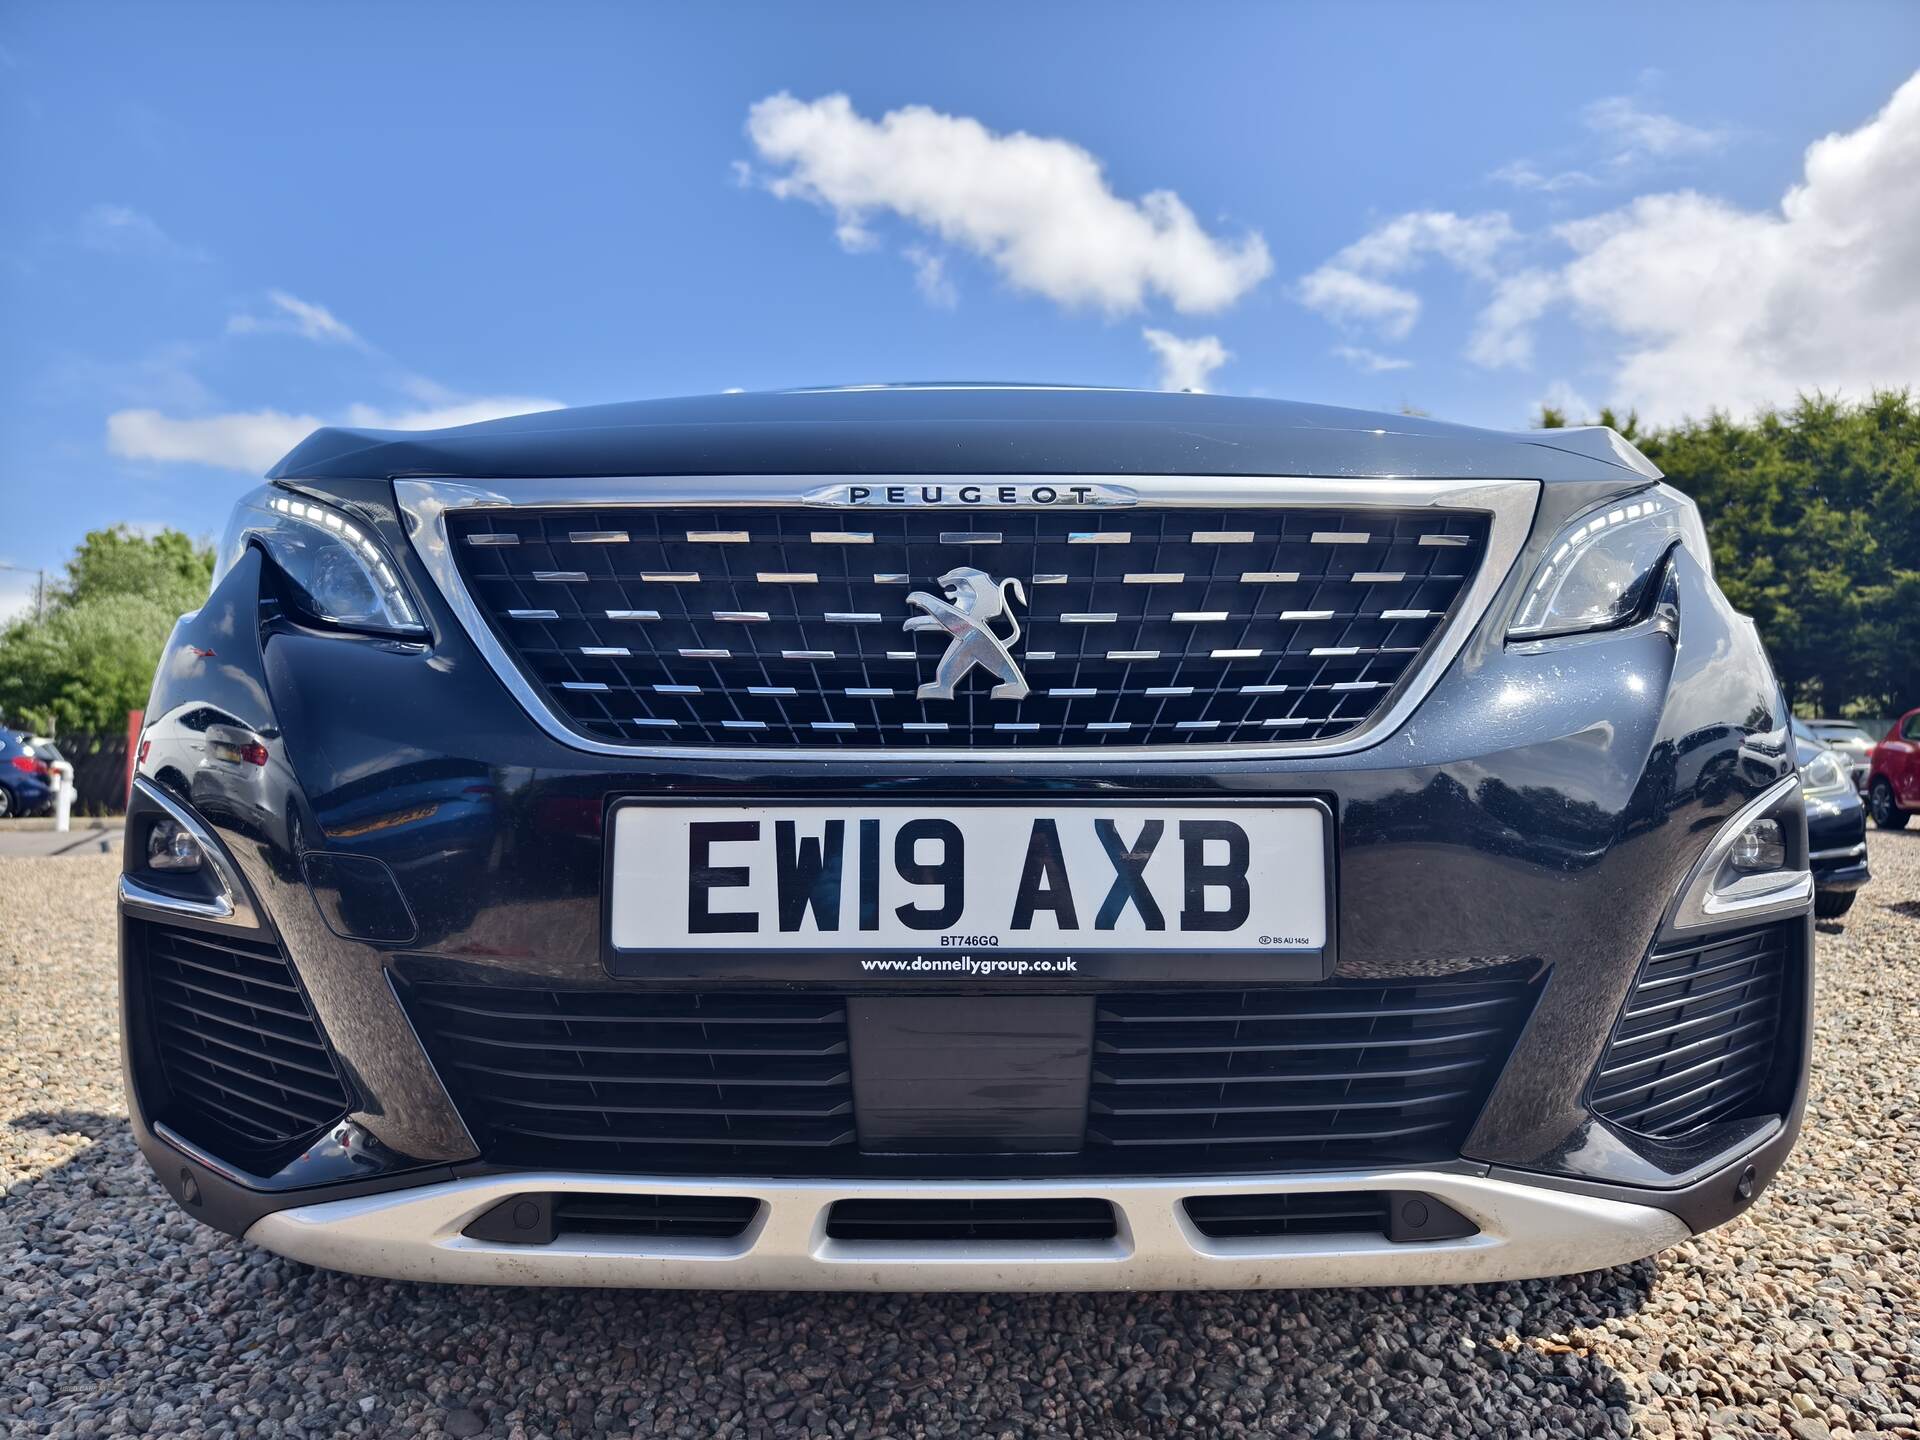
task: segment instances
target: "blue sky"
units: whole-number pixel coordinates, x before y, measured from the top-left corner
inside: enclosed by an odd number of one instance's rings
[[[1920,382],[1920,66],[1920,7],[1684,6],[1499,7],[1361,6],[747,8],[10,5],[0,25],[0,563],[58,568],[87,528],[118,521],[216,534],[231,501],[309,421],[405,424],[664,394],[887,379],[995,378],[1133,385],[1188,384],[1519,427],[1550,396],[1581,410],[1623,402],[1657,418],[1791,400],[1794,389]],[[0,570],[0,612],[14,609],[31,578]]]

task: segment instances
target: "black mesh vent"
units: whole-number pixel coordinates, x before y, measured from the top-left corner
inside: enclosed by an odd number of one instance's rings
[[[1194,1196],[1183,1201],[1184,1209],[1197,1230],[1210,1238],[1243,1238],[1335,1234],[1385,1234],[1388,1224],[1388,1204],[1394,1195],[1384,1191],[1314,1192]]]
[[[887,1199],[837,1200],[829,1209],[826,1232],[833,1239],[870,1242],[1033,1241],[1104,1240],[1118,1234],[1112,1204],[1096,1198],[939,1199]]]
[[[1191,1223],[1205,1236],[1216,1239],[1260,1239],[1323,1235],[1380,1235],[1396,1243],[1455,1240],[1479,1233],[1473,1221],[1434,1197],[1420,1192],[1380,1191],[1326,1192],[1192,1196],[1181,1202]]]
[[[1483,983],[1334,984],[1249,991],[1205,991],[1101,997],[1097,1015],[1087,1143],[1118,1151],[1126,1168],[1152,1173],[1422,1162],[1455,1157],[1513,1044],[1535,992],[1523,981]]]
[[[274,943],[137,921],[142,941],[152,1039],[169,1096],[161,1117],[188,1139],[221,1156],[256,1162],[322,1130],[347,1112],[349,1099],[292,968]]]
[[[608,1169],[639,1168],[718,1170],[734,1165],[794,1174],[832,1165],[834,1152],[853,1149],[855,1136],[844,1005],[838,997],[549,990],[417,982],[409,987],[409,1010],[470,1125],[494,1161]]]
[[[1629,1130],[1657,1138],[1677,1137],[1714,1121],[1754,1114],[1769,1083],[1780,1037],[1791,927],[1777,927],[1650,954],[1629,997],[1594,1082],[1591,1105],[1597,1114]]]
[[[708,1196],[675,1194],[608,1194],[568,1193],[557,1196],[553,1204],[553,1226],[556,1237],[599,1236],[658,1238],[732,1238],[743,1233],[759,1211],[759,1202],[751,1197]]]
[[[1040,747],[1314,740],[1349,732],[1376,712],[1458,604],[1485,551],[1487,517],[1465,512],[1305,508],[956,511],[840,511],[807,507],[707,509],[628,507],[449,512],[454,556],[477,604],[526,675],[581,732],[615,742],[676,745]],[[1011,650],[1032,692],[1022,701],[988,698],[995,676],[974,669],[951,700],[918,700],[950,638],[944,630],[905,632],[911,591],[940,594],[939,576],[964,565],[1022,585],[1027,600],[1011,602],[1023,632]]]

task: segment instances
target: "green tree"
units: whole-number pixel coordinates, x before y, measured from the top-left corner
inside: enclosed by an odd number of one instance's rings
[[[196,607],[208,594],[214,561],[213,550],[170,528],[150,537],[141,537],[124,524],[89,532],[68,565],[63,595],[75,604],[107,595],[144,595],[174,607],[176,615]]]
[[[127,711],[143,706],[166,638],[177,616],[204,600],[212,574],[213,551],[175,530],[143,538],[122,525],[89,533],[67,566],[66,576],[44,618],[24,617],[0,632],[0,711],[16,723],[52,733],[65,729],[118,730]]]

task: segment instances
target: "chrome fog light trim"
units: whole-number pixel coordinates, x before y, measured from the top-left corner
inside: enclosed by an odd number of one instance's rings
[[[142,882],[137,874],[123,872],[118,883],[121,904],[135,910],[221,922],[238,928],[259,929],[261,921],[231,860],[208,828],[191,812],[147,778],[136,775],[133,784],[135,794],[164,812],[173,825],[196,843],[205,863],[199,871],[213,881],[213,894],[206,898],[181,897]]]
[[[1667,934],[1695,931],[1737,920],[1745,921],[1804,912],[1811,904],[1815,885],[1808,864],[1803,801],[1798,776],[1790,775],[1778,781],[1722,825],[1682,885],[1665,930]],[[1749,843],[1750,831],[1757,840],[1761,823],[1773,823],[1784,837],[1782,863],[1776,868],[1753,872],[1743,868],[1765,844]]]

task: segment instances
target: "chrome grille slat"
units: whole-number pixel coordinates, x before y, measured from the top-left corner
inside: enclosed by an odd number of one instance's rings
[[[862,514],[859,528],[829,529],[803,506],[709,507],[605,504],[446,511],[449,551],[468,593],[530,685],[583,737],[611,743],[766,747],[1030,747],[1314,743],[1355,733],[1387,705],[1476,581],[1491,523],[1481,512],[1301,505],[1221,509],[1140,508],[1114,514],[1012,508],[992,515],[995,528],[958,528],[950,511],[907,510]],[[944,634],[904,635],[906,588],[938,589],[937,576],[966,563],[1028,586],[1015,655],[1030,689],[1023,701],[990,700],[984,671],[964,678],[954,701],[919,701],[945,647]],[[475,537],[511,532],[518,543],[492,546]]]

